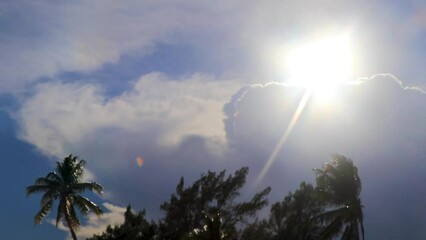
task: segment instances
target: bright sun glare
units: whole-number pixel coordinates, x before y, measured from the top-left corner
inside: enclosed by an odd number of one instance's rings
[[[337,89],[338,85],[348,82],[352,69],[352,60],[351,49],[348,36],[342,37],[334,37],[324,38],[305,45],[292,49],[284,61],[286,69],[290,77],[288,84],[299,86],[306,87],[307,89],[296,110],[292,117],[290,122],[285,132],[273,150],[257,178],[256,183],[261,181],[275,160],[279,152],[294,128],[308,101],[312,97],[318,100],[329,102],[333,97]]]
[[[350,42],[348,36],[341,36],[337,37],[330,37],[321,39],[292,49],[285,59],[285,67],[290,77],[288,83],[292,85],[296,85],[310,88],[315,96],[323,100],[332,98],[338,85],[347,82],[352,70],[352,58]]]

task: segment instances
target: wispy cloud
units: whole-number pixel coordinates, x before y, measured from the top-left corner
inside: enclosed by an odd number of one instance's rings
[[[189,34],[194,30],[206,26],[207,22],[201,20],[194,12],[204,13],[207,15],[218,14],[201,4],[192,5],[195,9],[189,13],[184,6],[184,1],[180,4],[172,4],[166,1],[145,2],[133,1],[118,4],[114,1],[82,1],[65,3],[42,1],[25,1],[18,4],[12,2],[2,4],[2,17],[14,16],[13,21],[5,21],[0,34],[2,38],[1,50],[6,57],[0,58],[0,83],[1,91],[14,90],[25,82],[34,81],[41,77],[51,77],[60,72],[67,71],[87,72],[99,68],[104,64],[117,62],[125,54],[138,54],[142,56],[152,52],[156,44],[162,42],[173,43],[176,35]],[[220,5],[212,5],[217,9]]]
[[[0,49],[6,57],[0,58],[0,92],[19,91],[27,82],[36,82],[43,77],[51,77],[64,72],[74,72],[85,73],[101,68],[108,63],[116,64],[123,56],[130,55],[146,56],[153,53],[159,43],[174,44],[184,43],[194,47],[198,46],[202,52],[219,63],[223,63],[224,71],[233,71],[244,72],[247,79],[253,76],[267,78],[272,77],[269,66],[271,59],[265,48],[273,44],[282,44],[296,35],[300,38],[322,29],[333,29],[352,28],[353,23],[366,8],[365,4],[347,0],[331,4],[327,8],[327,3],[306,1],[291,2],[285,1],[270,1],[266,4],[253,1],[232,0],[225,3],[208,2],[208,4],[183,0],[178,2],[164,1],[147,2],[133,1],[118,4],[114,1],[87,1],[68,2],[26,1],[18,3],[10,2],[2,5],[1,13],[4,18],[14,17],[13,21],[5,21],[1,31],[2,41]],[[282,31],[288,29],[296,29],[301,34],[295,34],[294,30]],[[343,24],[336,26],[336,21]]]

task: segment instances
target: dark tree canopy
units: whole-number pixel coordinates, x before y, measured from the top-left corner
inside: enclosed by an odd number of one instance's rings
[[[274,240],[284,239],[301,240],[316,240],[321,227],[319,222],[312,219],[321,213],[324,207],[323,202],[319,200],[317,192],[313,186],[302,181],[299,188],[294,193],[290,192],[284,198],[281,202],[274,203],[271,207],[269,219],[265,220],[257,221],[245,228],[242,234],[241,239],[253,240],[257,239]]]
[[[109,225],[104,233],[100,235],[95,235],[91,238],[88,238],[88,240],[116,240],[120,239],[139,240],[153,240],[157,233],[157,225],[153,222],[148,222],[145,218],[145,210],[139,211],[138,213],[134,214],[131,209],[131,206],[129,205],[126,210],[125,215],[124,213],[125,218],[124,223],[121,225],[113,227]]]
[[[272,205],[270,215],[268,220],[261,220],[247,226],[241,234],[241,239],[247,240],[256,239],[274,240],[285,239],[300,240],[327,239],[331,239],[354,240],[364,239],[363,214],[360,196],[361,190],[361,184],[357,169],[351,160],[341,155],[335,154],[332,158],[331,162],[324,164],[322,169],[315,169],[317,184],[315,188],[310,184],[302,182],[299,188],[293,193],[290,192],[283,200]]]
[[[226,176],[225,170],[219,173],[211,172],[204,174],[196,181],[192,185],[185,187],[183,176],[176,188],[176,193],[172,194],[170,200],[162,204],[161,208],[165,213],[165,217],[161,220],[160,227],[161,238],[167,240],[181,239],[186,236],[195,229],[202,229],[205,224],[205,214],[213,216],[220,215],[221,228],[226,230],[227,239],[231,239],[237,237],[237,224],[245,223],[248,218],[254,216],[257,211],[268,204],[266,197],[270,191],[269,187],[259,192],[248,202],[237,202],[236,199],[240,194],[238,193],[245,183],[249,168],[245,167],[238,170],[232,175]]]
[[[256,219],[256,221],[250,224],[249,224],[245,227],[240,235],[240,239],[243,240],[271,240],[272,238],[272,232],[269,223],[267,222],[269,221]]]
[[[165,215],[158,223],[148,222],[145,218],[145,210],[134,215],[129,206],[125,214],[125,221],[122,225],[113,227],[109,226],[104,234],[88,239],[93,240],[131,239],[142,240],[278,240],[286,239],[297,240],[312,240],[331,239],[358,240],[364,237],[362,205],[360,200],[361,184],[357,170],[352,161],[341,155],[333,155],[332,161],[323,165],[322,169],[315,169],[316,177],[316,187],[303,181],[295,192],[290,192],[279,202],[274,203],[271,207],[269,217],[265,219],[253,219],[258,211],[267,205],[267,196],[270,191],[269,187],[255,194],[250,201],[238,201],[239,192],[245,183],[248,172],[248,167],[241,168],[227,177],[225,170],[218,173],[212,172],[203,175],[191,185],[186,186],[182,176],[171,198],[160,206]]]
[[[204,228],[198,229],[194,229],[188,234],[182,240],[221,240],[232,239],[228,236],[234,235],[234,228],[227,228],[225,225],[224,227],[220,214],[218,213],[214,214],[205,214],[202,224]]]
[[[323,211],[323,202],[320,201],[318,197],[317,192],[313,186],[302,181],[299,188],[294,193],[290,193],[284,198],[282,202],[278,202],[272,205],[269,221],[269,225],[271,228],[274,239],[312,240],[317,239],[318,232],[320,228],[319,224],[315,221],[311,220]]]
[[[360,196],[361,190],[361,182],[359,177],[357,168],[350,159],[341,155],[335,154],[330,162],[323,165],[322,169],[315,169],[316,174],[317,188],[322,199],[326,204],[329,210],[319,215],[318,219],[322,221],[326,226],[319,237],[322,239],[329,239],[333,237],[341,235],[342,240],[353,240],[364,239],[363,212]]]

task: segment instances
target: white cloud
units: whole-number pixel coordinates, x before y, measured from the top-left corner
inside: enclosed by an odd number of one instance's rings
[[[150,141],[165,146],[177,145],[183,137],[190,135],[196,135],[208,137],[215,137],[224,140],[223,119],[222,106],[240,85],[232,81],[221,81],[207,75],[195,74],[185,79],[172,79],[160,73],[152,73],[143,76],[135,83],[132,89],[116,97],[109,99],[104,96],[99,86],[84,84],[76,84],[48,83],[39,85],[34,96],[26,101],[16,115],[21,127],[20,137],[33,144],[46,153],[61,157],[70,152],[73,146],[93,137],[99,131],[110,129],[116,129],[152,137]]]
[[[6,3],[1,7],[2,17],[10,21],[5,21],[0,32],[1,41],[0,48],[3,56],[0,60],[0,87],[2,92],[16,90],[25,82],[34,81],[43,76],[51,76],[66,71],[86,72],[99,68],[106,63],[116,63],[124,54],[135,55],[146,55],[153,51],[158,43],[170,43],[179,42],[183,36],[188,44],[209,36],[218,36],[217,31],[221,28],[212,28],[217,24],[216,20],[223,21],[231,6],[237,4],[212,4],[208,5],[184,1],[129,1],[117,3],[116,1],[78,1],[65,3],[44,1],[25,1],[18,3]]]
[[[280,1],[272,0],[265,2],[236,0],[224,2],[195,2],[186,0],[174,1],[160,0],[162,1],[129,1],[117,3],[116,1],[75,1],[71,2],[27,1],[18,3],[10,2],[1,7],[2,17],[8,20],[0,32],[1,42],[0,49],[5,57],[0,58],[0,92],[17,90],[28,81],[33,82],[44,76],[52,76],[66,71],[88,72],[98,69],[108,63],[116,63],[123,55],[137,55],[142,56],[155,52],[157,43],[166,43],[190,45],[221,64],[225,71],[246,72],[247,78],[259,77],[271,77],[270,55],[265,49],[272,45],[298,41],[313,33],[318,35],[353,27],[367,7],[374,9],[375,4],[367,5],[361,2],[347,1],[333,2],[325,1]]]
[[[426,99],[425,91],[420,88],[408,86],[391,74],[377,74],[369,78],[360,78],[358,85],[341,86],[336,97],[326,105],[317,103],[313,100],[309,101],[299,119],[289,139],[290,151],[297,149],[301,150],[307,146],[311,146],[309,151],[304,150],[305,154],[312,151],[313,156],[319,152],[330,155],[334,151],[357,152],[356,149],[373,147],[379,150],[385,150],[389,144],[405,143],[401,139],[416,137],[422,137],[415,133],[426,130],[422,123],[426,118],[426,113],[423,108],[418,108]],[[278,140],[286,130],[304,93],[304,89],[273,83],[265,85],[255,85],[238,94],[229,105],[227,113],[226,125],[228,139],[238,151],[248,151],[247,155],[249,158],[257,153],[265,160]],[[417,144],[424,144],[420,140]],[[417,116],[410,118],[404,116]]]
[[[76,232],[77,237],[80,239],[85,239],[91,237],[95,234],[100,234],[105,231],[108,225],[114,226],[122,224],[124,221],[124,215],[126,208],[114,205],[106,202],[102,205],[107,209],[101,217],[96,216],[96,215],[91,213],[86,216],[83,222],[84,222]],[[58,226],[58,228],[68,233],[68,240],[72,239],[71,235],[68,228],[61,223]],[[52,225],[56,225],[55,219],[48,222],[52,224]]]
[[[426,90],[425,90],[420,87],[415,86],[415,87],[410,86],[406,86],[403,81],[398,79],[397,77],[390,73],[383,73],[379,74],[376,74],[370,77],[364,77],[358,78],[355,82],[355,84],[362,84],[362,83],[370,81],[376,78],[383,78],[391,80],[398,84],[402,89],[406,90],[410,90],[417,91],[421,93],[425,93],[426,95]]]
[[[19,137],[37,147],[40,151],[60,159],[70,153],[78,155],[88,162],[87,167],[91,180],[95,179],[105,187],[105,199],[122,204],[134,203],[137,208],[157,208],[159,199],[165,199],[169,189],[174,189],[174,181],[167,181],[156,174],[142,174],[160,169],[167,173],[168,179],[177,179],[186,173],[198,175],[201,169],[217,168],[223,161],[223,155],[226,150],[226,139],[223,120],[224,116],[223,107],[230,97],[240,86],[239,81],[226,78],[218,79],[208,75],[199,74],[173,79],[161,73],[152,73],[140,77],[129,90],[112,98],[105,97],[99,85],[82,84],[46,83],[38,85],[33,96],[26,100],[14,115],[20,126]],[[132,193],[141,187],[150,200],[143,201],[144,205],[138,205]],[[138,156],[144,157],[145,163],[140,169],[135,162]],[[124,183],[118,185],[117,178],[122,179]]]

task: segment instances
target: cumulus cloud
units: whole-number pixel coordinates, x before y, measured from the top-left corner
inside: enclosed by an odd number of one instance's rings
[[[94,214],[88,214],[84,219],[80,219],[85,222],[76,232],[77,238],[85,239],[91,237],[95,234],[100,234],[105,231],[108,225],[114,226],[122,224],[124,221],[124,214],[127,208],[122,207],[106,202],[102,204],[106,210],[103,215],[99,217]],[[68,233],[67,240],[72,239],[71,235],[68,228],[61,223],[58,226],[58,228]],[[51,225],[56,225],[55,219],[50,221]]]
[[[352,85],[342,86],[335,99],[326,104],[316,102],[314,96],[308,102],[286,144],[291,152],[295,150],[306,157],[312,157],[309,163],[316,161],[313,157],[319,153],[328,155],[336,151],[340,152],[355,153],[360,149],[367,149],[372,148],[380,150],[387,150],[390,144],[404,143],[403,138],[422,137],[414,132],[421,132],[425,129],[421,123],[426,116],[426,112],[418,108],[419,104],[425,101],[425,91],[417,87],[405,86],[402,81],[390,74],[378,74],[370,78],[361,78],[358,85]],[[227,105],[225,122],[228,140],[236,152],[245,153],[247,159],[256,156],[263,160],[267,159],[272,150],[287,128],[300,101],[304,95],[305,89],[277,83],[262,85],[254,85],[237,93]],[[419,141],[417,145],[422,146],[423,142]]]
[[[88,161],[87,167],[97,180],[103,183],[106,190],[106,196],[123,204],[127,204],[129,195],[135,190],[143,187],[148,197],[153,199],[161,195],[164,200],[168,194],[157,190],[167,188],[170,193],[176,180],[182,175],[190,172],[199,174],[200,170],[220,164],[226,149],[222,107],[231,95],[239,88],[238,81],[223,81],[207,75],[197,74],[179,79],[173,79],[161,73],[152,73],[143,76],[135,82],[131,89],[116,97],[109,98],[102,93],[102,88],[95,85],[72,83],[74,84],[46,83],[38,86],[33,97],[29,98],[15,115],[20,125],[20,138],[36,146],[45,153],[60,159],[71,152]],[[146,174],[162,168],[172,180],[168,180],[156,174]],[[142,157],[145,161],[143,167],[137,167],[136,157]],[[142,202],[140,202],[136,207],[142,207]],[[118,177],[123,181],[115,181]],[[159,202],[152,202],[153,206]]]
[[[69,152],[71,146],[90,138],[95,133],[103,131],[113,131],[117,128],[121,131],[136,132],[144,136],[149,136],[152,141],[164,146],[177,144],[185,135],[196,135],[224,139],[222,116],[222,107],[227,98],[239,86],[235,83],[220,81],[216,81],[213,77],[200,74],[194,74],[187,79],[177,80],[172,79],[160,73],[152,73],[143,76],[135,82],[132,89],[116,97],[109,99],[103,94],[100,86],[85,84],[73,84],[51,83],[38,85],[35,95],[25,102],[17,114],[17,118],[21,125],[21,138],[37,146],[46,153],[61,156]]]

